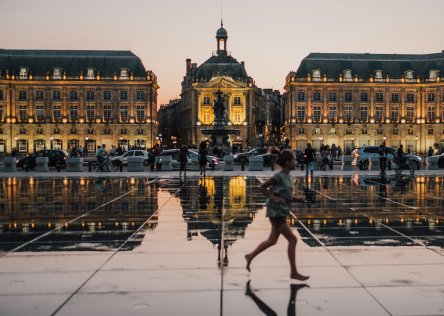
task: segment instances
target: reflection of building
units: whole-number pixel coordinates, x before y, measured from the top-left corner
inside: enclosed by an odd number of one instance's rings
[[[8,242],[13,244],[23,240],[30,240],[57,227],[62,227],[49,235],[43,240],[29,246],[29,250],[37,250],[41,249],[50,250],[106,250],[120,246],[137,229],[151,217],[145,227],[153,229],[157,226],[157,215],[153,216],[158,208],[157,189],[153,184],[147,184],[146,179],[138,178],[123,178],[118,180],[109,178],[51,179],[24,178],[10,178],[0,180],[0,236],[1,234],[0,251],[9,247]],[[140,244],[142,238],[133,238],[124,249],[131,249]],[[106,203],[127,191],[132,191],[127,195],[111,203]],[[88,214],[71,223],[68,222],[88,212]],[[143,235],[144,229],[139,232]]]
[[[439,177],[421,177],[411,178],[407,176],[396,176],[385,178],[378,176],[357,176],[352,178],[346,177],[330,178],[328,182],[328,189],[324,184],[325,179],[318,178],[314,183],[309,183],[309,187],[334,198],[339,191],[339,200],[325,198],[319,193],[315,202],[300,204],[293,209],[294,214],[310,231],[319,237],[324,244],[331,246],[371,245],[412,245],[412,240],[403,237],[408,236],[421,241],[431,246],[444,246],[441,236],[440,221],[444,214],[439,197],[444,193],[444,179]],[[319,242],[313,242],[312,236],[302,227],[299,232],[306,242],[313,246],[319,246]],[[298,226],[298,222],[293,219],[291,222],[292,226]],[[362,190],[358,195],[356,189]],[[397,233],[395,231],[401,232],[404,236]]]
[[[187,222],[188,227],[187,234],[189,240],[200,234],[206,238],[218,248],[218,257],[220,261],[224,258],[224,262],[228,263],[228,247],[234,243],[238,238],[244,236],[246,228],[252,221],[257,210],[262,207],[265,200],[263,197],[254,199],[254,184],[257,184],[257,180],[253,178],[237,177],[208,177],[203,180],[188,181],[186,185],[181,188],[179,196],[183,210],[183,216]]]
[[[166,131],[170,137],[175,136],[179,137],[181,142],[189,144],[198,144],[204,137],[200,130],[211,128],[214,122],[213,104],[216,92],[221,89],[225,102],[225,119],[231,127],[240,130],[240,136],[230,136],[229,142],[241,146],[261,145],[265,142],[267,135],[271,135],[273,130],[278,129],[269,122],[267,115],[271,112],[265,107],[274,105],[274,99],[280,99],[279,92],[266,90],[270,97],[266,103],[265,92],[255,86],[253,79],[247,75],[244,62],[239,63],[227,50],[227,42],[228,38],[227,31],[221,26],[216,35],[217,43],[217,50],[209,59],[199,66],[191,62],[191,58],[186,60],[186,72],[182,84],[181,103],[175,102],[162,107],[159,112],[177,111],[175,117],[180,118],[174,131]],[[163,127],[170,128],[167,122],[159,122]],[[276,102],[280,109],[280,101]],[[164,117],[168,115],[158,115]]]
[[[444,143],[443,131],[444,109],[444,84],[440,82],[440,75],[444,70],[444,53],[417,55],[381,54],[335,54],[313,53],[304,58],[296,72],[290,72],[286,79],[285,91],[286,98],[285,129],[286,137],[290,139],[293,148],[305,148],[307,142],[312,143],[317,148],[323,143],[330,145],[334,143],[349,151],[355,145],[379,145],[385,138],[388,145],[396,147],[400,144],[414,152],[426,152],[427,148],[435,143]]]
[[[12,146],[25,153],[45,148],[67,149],[67,147],[87,145],[90,151],[95,150],[99,144],[146,147],[152,146],[157,135],[157,77],[150,71],[146,71],[140,59],[129,51],[67,51],[33,50],[0,50],[0,152],[10,152]]]

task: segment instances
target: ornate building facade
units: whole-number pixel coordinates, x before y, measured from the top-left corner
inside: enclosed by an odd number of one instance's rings
[[[441,82],[440,75],[444,70],[444,52],[435,54],[415,55],[385,54],[339,54],[313,53],[304,58],[296,72],[291,72],[287,75],[285,87],[285,137],[289,138],[293,148],[304,148],[309,141],[318,150],[321,144],[339,145],[346,150],[351,150],[354,146],[379,145],[385,140],[387,145],[395,147],[402,145],[413,152],[425,153],[430,146],[444,144],[444,83]]]
[[[227,50],[227,31],[222,27],[216,32],[217,50],[209,59],[199,66],[190,59],[186,59],[186,72],[182,84],[181,100],[180,104],[174,103],[162,107],[159,111],[172,111],[170,107],[174,107],[178,118],[178,135],[169,135],[179,138],[179,142],[189,144],[197,144],[206,138],[201,131],[212,127],[214,122],[213,104],[216,91],[221,90],[225,101],[225,120],[232,128],[240,130],[240,136],[230,136],[229,142],[240,147],[259,145],[264,144],[267,126],[265,118],[260,109],[265,107],[265,99],[263,91],[256,87],[254,81],[246,72],[244,62],[239,63]]]
[[[0,153],[10,152],[14,148],[23,153],[29,153],[45,148],[63,149],[86,146],[89,152],[95,151],[97,146],[103,143],[109,145],[120,145],[126,149],[130,146],[145,148],[152,146],[156,142],[157,130],[157,79],[153,71],[146,71],[140,59],[130,51],[68,51],[46,50],[4,50],[0,51]]]

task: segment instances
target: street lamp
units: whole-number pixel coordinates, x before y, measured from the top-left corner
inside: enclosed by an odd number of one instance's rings
[[[53,149],[53,141],[54,139],[51,135],[50,140],[51,144],[50,142],[51,149]]]

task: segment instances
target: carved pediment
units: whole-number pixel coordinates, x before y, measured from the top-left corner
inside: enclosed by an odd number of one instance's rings
[[[247,88],[249,87],[245,84],[239,83],[234,81],[229,77],[216,77],[211,80],[211,81],[204,83],[200,84],[201,89],[202,88]]]

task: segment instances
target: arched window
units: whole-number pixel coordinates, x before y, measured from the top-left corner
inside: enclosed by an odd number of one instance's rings
[[[124,68],[123,67],[120,71],[120,75],[119,79],[122,80],[127,80],[129,79],[128,74],[128,69]]]
[[[62,72],[60,68],[54,68],[53,73],[53,78],[54,80],[58,80],[62,79]]]
[[[438,76],[438,71],[436,70],[429,70],[429,81],[434,81],[432,82],[436,81],[436,80]]]
[[[86,79],[92,80],[93,78],[94,80],[94,69],[92,68],[88,68],[87,71]]]
[[[27,68],[23,67],[20,68],[19,78],[22,79],[27,79],[28,77],[28,73]]]
[[[321,70],[317,69],[313,70],[312,73],[313,81],[321,81]]]
[[[383,80],[382,70],[376,70],[375,73],[375,81],[378,82],[382,82]]]
[[[408,70],[404,72],[404,75],[406,82],[413,82],[414,80],[413,76],[413,72],[412,70]]]
[[[344,70],[344,81],[352,81],[352,71],[351,69],[348,69]]]

